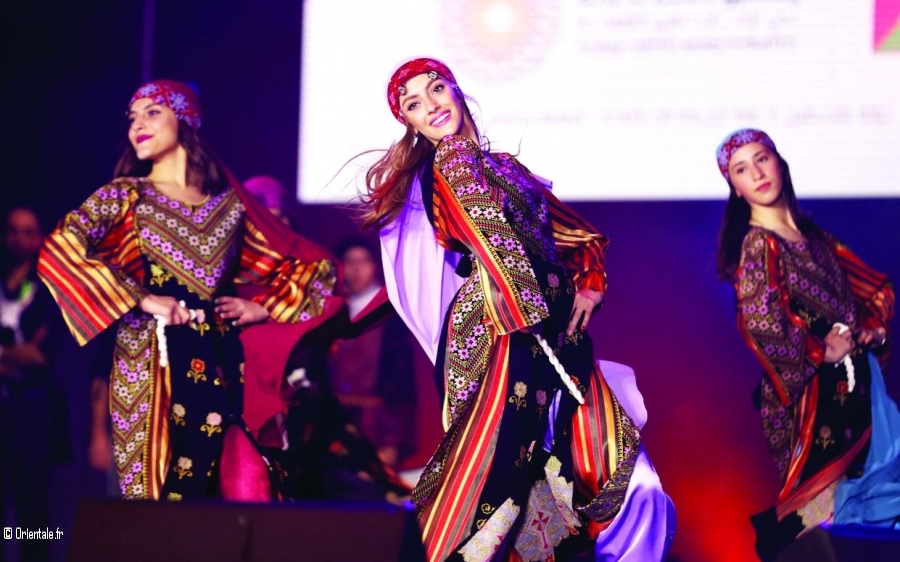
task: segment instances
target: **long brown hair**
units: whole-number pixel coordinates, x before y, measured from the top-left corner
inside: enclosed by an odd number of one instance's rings
[[[186,184],[200,187],[203,193],[214,196],[225,190],[228,185],[227,175],[218,160],[208,143],[199,134],[197,130],[178,121],[178,142],[187,152],[187,161]],[[129,141],[114,170],[114,177],[147,177],[152,170],[153,162],[149,160],[139,160],[133,146]]]
[[[733,283],[737,282],[737,270],[740,263],[743,241],[750,228],[751,209],[745,198],[739,197],[729,178],[728,183],[730,191],[719,233],[717,259],[717,272],[720,279]],[[774,153],[777,159],[782,178],[782,197],[784,197],[791,215],[802,233],[807,237],[822,238],[821,231],[813,221],[801,211],[793,186],[788,164],[777,151]]]
[[[430,173],[436,147],[425,137],[417,134],[414,128],[407,123],[405,135],[385,151],[384,155],[366,171],[366,191],[358,196],[364,207],[360,217],[363,228],[380,229],[394,221],[409,197],[409,190],[415,179],[425,173]],[[453,85],[452,90],[459,97],[465,118],[469,120],[479,141],[481,136],[473,118],[467,102],[470,98],[464,95],[457,85]]]

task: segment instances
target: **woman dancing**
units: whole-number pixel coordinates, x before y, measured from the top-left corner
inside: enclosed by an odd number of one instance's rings
[[[482,150],[482,139],[451,69],[436,59],[422,58],[403,63],[391,76],[386,98],[394,116],[407,131],[367,173],[364,224],[381,229],[388,281],[395,305],[427,349],[436,320],[440,332],[441,296],[455,281],[442,276],[443,258],[411,249],[437,241],[445,252],[465,255],[458,270],[466,280],[453,289],[435,359],[444,402],[445,435],[413,492],[429,560],[559,560],[596,548],[598,558],[645,560],[662,559],[667,531],[653,513],[665,513],[665,496],[641,449],[639,432],[613,395],[595,364],[585,327],[602,300],[606,286],[604,261],[607,239],[564,205],[512,155]],[[643,520],[615,517],[637,488],[628,484],[639,471],[644,489],[658,491],[648,502]],[[602,530],[614,528],[616,540],[594,541]],[[410,225],[427,216],[427,234]],[[424,308],[407,306],[412,302],[423,302]],[[418,298],[430,292],[438,298]]]
[[[74,336],[82,345],[115,323],[119,324],[110,385],[114,454],[123,498],[172,499],[221,495],[229,499],[265,500],[275,496],[280,470],[273,458],[264,463],[254,444],[281,445],[278,416],[283,409],[284,370],[288,355],[299,338],[341,308],[341,299],[331,296],[336,274],[326,252],[291,232],[238,184],[197,133],[201,123],[200,105],[194,93],[186,84],[158,79],[139,88],[128,105],[129,143],[115,170],[115,179],[66,216],[47,239],[40,258],[39,273],[55,297]]]
[[[858,514],[860,495],[849,491],[860,484],[859,477],[882,478],[870,468],[882,460],[884,428],[873,424],[873,411],[897,409],[885,394],[880,369],[887,360],[890,322],[893,314],[894,294],[888,277],[869,268],[846,247],[800,212],[787,165],[767,133],[747,128],[729,135],[718,149],[716,160],[731,189],[720,234],[718,270],[721,277],[735,285],[739,331],[765,368],[758,395],[764,431],[781,477],[782,489],[775,507],[752,518],[757,534],[757,551],[767,560],[799,534],[824,522],[848,522]]]

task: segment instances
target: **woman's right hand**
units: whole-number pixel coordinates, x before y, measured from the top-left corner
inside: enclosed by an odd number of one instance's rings
[[[826,336],[824,340],[825,346],[824,362],[829,363],[838,363],[854,349],[854,343],[851,331],[847,330],[843,333],[839,333],[840,328],[835,326]]]
[[[186,324],[190,322],[190,313],[188,309],[180,305],[179,302],[172,297],[166,296],[149,295],[141,301],[140,306],[141,310],[146,313],[164,318],[167,325],[172,326]]]

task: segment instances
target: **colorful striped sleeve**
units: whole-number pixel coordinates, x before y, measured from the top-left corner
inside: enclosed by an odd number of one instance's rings
[[[262,232],[248,219],[245,224],[239,271],[234,282],[241,284],[250,284],[265,287],[265,291],[253,298],[268,310],[272,319],[282,322],[295,322],[318,316],[322,312],[327,298],[333,295],[336,282],[336,271],[333,263],[328,259],[307,263],[293,259],[288,259],[271,249]]]
[[[133,217],[130,211],[138,196],[133,186],[120,179],[94,192],[78,209],[67,214],[45,241],[39,257],[38,273],[59,305],[66,322],[79,344],[83,345],[141,302],[148,292],[129,272],[133,272],[140,256],[131,221]]]
[[[500,334],[507,334],[536,324],[550,315],[531,264],[513,227],[507,222],[503,210],[499,191],[491,188],[484,180],[480,148],[470,139],[460,136],[448,136],[437,147],[435,158],[435,196],[440,213],[440,222],[449,237],[462,243],[476,258],[475,263],[484,291],[487,313]]]
[[[890,354],[891,326],[895,308],[895,296],[892,284],[888,276],[873,269],[866,264],[845,245],[826,232],[826,238],[830,241],[831,248],[845,274],[856,305],[860,325],[869,329],[886,329],[886,344],[872,350],[885,365]]]
[[[589,289],[605,292],[608,284],[605,266],[605,255],[609,242],[608,238],[594,229],[590,224],[558,199],[548,188],[544,192],[549,206],[551,227],[558,254],[568,270],[573,271],[576,290]]]

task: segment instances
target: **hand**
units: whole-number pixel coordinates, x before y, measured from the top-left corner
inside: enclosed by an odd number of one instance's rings
[[[216,303],[215,312],[225,319],[233,319],[232,324],[236,326],[240,326],[254,323],[263,322],[269,318],[269,313],[263,306],[255,302],[234,297],[225,296],[216,299]]]
[[[591,317],[593,310],[602,302],[604,295],[602,292],[590,289],[583,289],[576,292],[571,316],[569,325],[567,329],[567,335],[572,336],[576,330],[584,331]]]
[[[187,324],[191,319],[189,310],[172,297],[166,296],[149,295],[140,302],[140,307],[143,312],[156,316],[162,317],[165,321],[167,325],[172,326]]]
[[[840,329],[836,326],[827,334],[824,340],[826,348],[824,356],[824,361],[828,363],[838,363],[854,349],[854,344],[851,331],[848,330],[841,334],[838,333]]]
[[[29,342],[10,346],[5,346],[2,357],[2,363],[12,371],[28,368],[45,366],[47,362],[46,358],[38,346],[34,343]]]
[[[886,339],[886,331],[884,328],[872,329],[867,329],[863,328],[860,332],[857,338],[857,344],[861,346],[866,346],[879,347]]]

